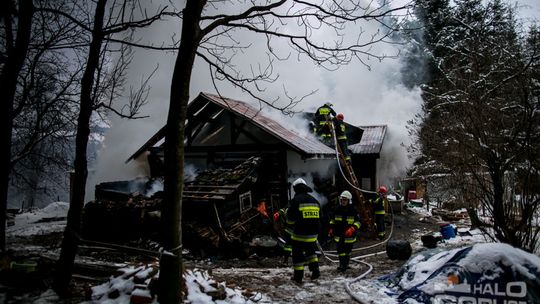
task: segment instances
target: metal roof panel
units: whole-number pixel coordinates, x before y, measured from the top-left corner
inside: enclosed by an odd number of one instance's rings
[[[248,119],[256,125],[271,134],[284,141],[292,147],[309,155],[319,155],[327,157],[335,154],[335,151],[331,148],[325,145],[315,138],[304,137],[286,128],[281,124],[266,115],[261,111],[244,102],[228,98],[223,98],[217,95],[206,93],[201,93],[200,96],[203,96],[209,100],[225,108],[230,110],[240,116]]]
[[[387,125],[374,125],[372,126],[358,126],[365,131],[364,132],[361,139],[359,143],[349,146],[349,149],[355,154],[376,154],[380,153],[383,144],[387,129]]]

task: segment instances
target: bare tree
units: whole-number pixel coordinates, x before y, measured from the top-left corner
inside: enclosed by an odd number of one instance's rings
[[[235,2],[195,0],[187,1],[182,13],[182,32],[171,84],[170,101],[166,127],[165,144],[165,170],[164,199],[162,209],[163,244],[165,251],[160,264],[160,290],[158,298],[161,303],[176,303],[181,301],[180,291],[182,255],[181,220],[184,159],[184,132],[192,69],[196,55],[208,64],[212,78],[228,81],[262,103],[268,104],[285,112],[289,112],[303,98],[288,98],[286,105],[279,105],[276,99],[268,100],[260,95],[264,82],[275,80],[272,68],[272,61],[283,59],[273,48],[275,43],[285,42],[300,55],[308,58],[320,66],[328,69],[357,60],[367,65],[365,59],[370,58],[382,59],[386,56],[375,52],[370,48],[378,43],[390,42],[389,37],[397,27],[396,23],[399,19],[391,17],[398,12],[402,12],[403,7],[393,9],[386,6],[375,6],[373,2],[355,1],[245,1]],[[248,46],[238,42],[235,35],[243,33],[256,34],[266,40],[268,65],[242,73],[231,63],[231,57]],[[364,34],[362,26],[363,22],[380,23],[380,31],[373,34]],[[315,32],[329,30],[336,35],[328,40],[318,40]],[[357,35],[353,36],[344,35],[346,27],[358,29]],[[218,6],[225,3],[229,6]]]
[[[81,66],[66,52],[66,48],[76,48],[81,41],[80,32],[71,22],[60,19],[42,10],[42,6],[58,8],[66,5],[64,0],[46,1],[7,1],[3,2],[3,22],[0,27],[2,45],[0,52],[2,75],[10,80],[2,81],[3,91],[14,89],[13,94],[1,94],[7,100],[2,103],[5,126],[2,130],[2,140],[4,148],[10,152],[5,159],[7,165],[2,167],[3,182],[1,186],[2,200],[2,222],[4,220],[8,191],[21,187],[30,190],[28,194],[30,202],[41,182],[36,176],[49,177],[48,183],[54,187],[51,175],[42,175],[46,171],[65,171],[69,164],[74,112],[78,109],[74,98]],[[27,37],[14,43],[14,33],[22,36],[24,31],[29,31]],[[2,246],[5,247],[5,225],[1,225]],[[12,68],[21,59],[17,74]],[[23,21],[27,17],[30,28]],[[24,6],[29,6],[23,12]]]
[[[11,1],[3,1],[1,6],[2,10],[3,49],[2,64],[0,75],[0,104],[2,108],[0,119],[2,122],[0,137],[3,149],[2,155],[4,155],[2,168],[2,175],[0,189],[0,250],[5,251],[5,234],[7,199],[9,181],[11,154],[14,102],[17,86],[17,81],[25,59],[30,39],[32,22],[33,8],[32,0],[20,0],[17,5]]]
[[[147,87],[143,85],[138,92],[133,92],[128,111],[118,110],[113,106],[115,100],[119,97],[118,92],[124,91],[126,69],[133,58],[129,46],[125,44],[110,45],[107,38],[120,35],[129,42],[135,29],[145,27],[160,19],[165,9],[160,9],[154,14],[149,16],[143,11],[136,11],[140,7],[138,1],[118,1],[96,0],[94,12],[87,20],[91,20],[91,27],[83,20],[79,20],[64,11],[44,8],[44,10],[64,17],[91,33],[90,41],[80,85],[80,99],[75,142],[75,149],[74,172],[70,205],[68,213],[67,225],[64,232],[60,257],[57,264],[57,271],[53,286],[59,295],[67,295],[80,235],[82,210],[84,203],[86,182],[88,173],[87,162],[87,149],[90,132],[90,122],[92,114],[99,109],[106,109],[126,118],[142,118],[138,114],[140,107],[145,104]],[[109,62],[112,53],[118,55],[114,65]],[[80,9],[84,12],[89,12],[87,7]]]
[[[77,95],[81,72],[81,64],[76,58],[78,47],[83,41],[84,33],[70,21],[40,10],[40,6],[59,7],[66,6],[63,0],[45,2],[35,1],[36,8],[33,20],[33,29],[29,47],[23,68],[20,73],[13,114],[14,123],[13,130],[12,156],[9,169],[11,173],[10,192],[10,200],[17,199],[17,193],[23,192],[25,196],[23,203],[26,207],[32,206],[35,199],[48,197],[57,199],[57,192],[67,193],[66,173],[71,167],[74,122],[78,108]]]

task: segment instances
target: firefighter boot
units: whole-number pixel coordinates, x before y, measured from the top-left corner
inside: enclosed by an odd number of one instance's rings
[[[299,284],[301,284],[303,279],[304,274],[304,270],[294,270],[294,274],[292,278],[293,281]]]
[[[320,276],[320,272],[318,264],[312,264],[314,265],[309,265],[311,266],[310,269],[312,273],[311,274],[311,280],[315,280],[319,278]]]
[[[351,267],[349,267],[350,256],[346,255],[348,256],[343,256],[343,262],[342,271],[344,272]]]
[[[343,256],[339,256],[339,265],[337,269],[338,272],[341,272],[346,270],[345,262],[345,258],[347,257]]]

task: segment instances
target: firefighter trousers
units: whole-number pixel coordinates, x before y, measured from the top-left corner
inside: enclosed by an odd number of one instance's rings
[[[377,234],[379,238],[384,238],[385,234],[385,214],[375,214],[375,219],[377,231]]]
[[[304,268],[306,264],[307,264],[311,273],[312,280],[318,278],[320,274],[319,268],[318,257],[316,253],[317,245],[316,247],[316,242],[303,242],[295,240],[292,240],[292,258],[294,273],[293,279],[298,282],[302,281],[304,274]]]
[[[350,256],[352,249],[354,243],[345,243],[342,237],[342,240],[336,244],[336,248],[339,259],[339,265],[338,270],[343,271],[345,271],[348,267]]]

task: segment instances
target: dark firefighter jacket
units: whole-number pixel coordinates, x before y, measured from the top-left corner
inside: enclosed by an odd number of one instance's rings
[[[291,201],[287,213],[287,222],[292,228],[292,232],[291,239],[294,240],[304,242],[313,242],[317,241],[319,230],[320,232],[320,207],[319,202],[306,192],[297,192]]]
[[[338,141],[341,140],[347,140],[346,133],[346,126],[344,122],[337,119],[335,119],[334,122],[336,138]]]
[[[340,205],[336,208],[333,216],[331,216],[330,227],[334,234],[334,241],[339,242],[343,239],[345,243],[354,243],[356,240],[356,234],[349,237],[345,237],[345,232],[349,227],[354,226],[358,230],[361,226],[359,217],[358,212],[352,204],[349,204],[345,206]]]
[[[336,114],[336,113],[332,108],[325,105],[323,105],[316,110],[314,120],[317,127],[320,127],[326,123],[327,118],[331,113],[335,118]]]
[[[294,228],[287,224],[287,209],[289,208],[282,208],[278,210],[279,216],[280,225],[282,228],[285,234],[290,236],[292,233],[292,228]]]
[[[292,227],[287,222],[287,208],[282,208],[278,210],[279,217],[278,222],[278,229],[285,243],[283,246],[284,251],[290,253],[292,250],[291,240],[291,236],[293,232]]]
[[[384,215],[385,213],[385,203],[386,199],[384,196],[380,195],[379,196],[377,199],[371,201],[371,202],[373,205],[374,214],[380,214]]]

